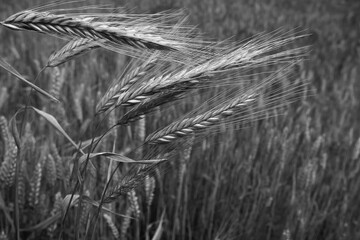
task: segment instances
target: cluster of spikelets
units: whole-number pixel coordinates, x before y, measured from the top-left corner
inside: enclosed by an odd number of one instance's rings
[[[16,161],[18,150],[13,137],[9,130],[7,121],[5,117],[4,116],[0,116],[0,124],[1,136],[4,143],[4,158],[1,164],[0,171],[0,185],[4,185],[8,187],[12,186],[14,183],[15,171],[16,165]]]
[[[203,40],[198,35],[195,28],[187,24],[187,16],[182,12],[167,11],[156,14],[128,14],[118,11],[96,13],[79,11],[84,9],[62,9],[49,11],[40,8],[17,13],[2,21],[2,25],[13,30],[29,30],[65,39],[68,43],[50,56],[46,67],[55,67],[95,48],[104,48],[136,58],[113,83],[97,104],[95,117],[104,117],[105,113],[109,113],[111,125],[108,132],[119,126],[123,126],[136,121],[142,126],[139,131],[140,147],[134,150],[138,159],[134,160],[114,152],[93,152],[106,134],[99,138],[95,138],[82,148],[75,144],[59,124],[61,120],[53,117],[44,111],[32,108],[49,122],[69,140],[77,150],[79,158],[79,166],[74,165],[72,170],[76,178],[73,189],[63,197],[57,192],[53,200],[53,209],[45,223],[49,236],[54,236],[61,219],[65,219],[72,207],[76,207],[82,226],[86,226],[86,234],[93,234],[89,224],[96,225],[100,212],[116,238],[119,236],[126,237],[131,217],[138,219],[141,214],[137,189],[144,185],[147,209],[151,206],[154,196],[156,177],[161,175],[161,166],[173,159],[180,150],[184,153],[179,175],[181,185],[193,143],[206,135],[230,126],[242,127],[246,123],[280,114],[282,109],[304,91],[304,83],[291,80],[291,74],[299,61],[306,53],[308,47],[296,47],[296,41],[306,35],[279,30],[270,34],[260,35],[245,43],[234,43],[229,40],[218,43]],[[22,208],[27,204],[31,207],[36,207],[46,202],[46,196],[41,195],[42,179],[47,178],[46,184],[53,188],[59,181],[69,180],[64,171],[64,163],[53,140],[39,153],[37,163],[32,163],[31,174],[21,174],[25,171],[28,157],[34,147],[34,139],[28,130],[23,137],[20,155],[21,163],[17,189]],[[160,107],[165,107],[193,94],[201,92],[209,92],[215,88],[220,90],[209,98],[207,102],[167,126],[152,133],[145,137],[145,121],[144,117]],[[103,157],[110,159],[108,178],[100,200],[93,200],[86,192],[86,171],[94,168],[90,158]],[[13,185],[16,165],[17,148],[7,126],[5,118],[0,118],[2,134],[5,145],[5,157],[0,170],[0,180],[7,185]],[[111,204],[121,197],[128,200],[120,232],[113,223]],[[48,95],[57,100],[64,80],[62,73],[55,68],[55,80],[51,91]],[[118,176],[117,170],[121,165],[112,166],[115,162],[136,163],[125,174]],[[263,68],[264,78],[259,80],[252,79],[252,72]],[[122,106],[127,112],[117,119],[110,113]],[[30,175],[28,193],[24,193],[24,175]],[[62,113],[61,107],[53,102],[50,107]],[[90,207],[99,210],[92,212],[93,219],[89,218]],[[82,115],[78,113],[77,118],[82,121]]]

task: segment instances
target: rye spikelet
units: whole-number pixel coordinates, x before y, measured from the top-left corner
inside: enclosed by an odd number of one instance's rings
[[[62,209],[61,210],[62,204],[62,200],[63,200],[60,192],[57,192],[55,195],[55,199],[53,207],[50,213],[50,216],[54,216],[60,213],[61,213]],[[47,228],[47,232],[49,237],[52,238],[54,237],[54,234],[57,228],[57,222],[56,222],[52,224]]]
[[[76,57],[84,54],[92,50],[100,47],[99,43],[104,42],[104,41],[100,39],[98,40],[89,39],[85,38],[75,38],[69,42],[59,50],[51,54],[49,58],[48,62],[46,66],[49,67],[55,67],[68,61]]]
[[[68,39],[81,38],[90,39],[96,41],[100,39],[106,41],[102,46],[115,51],[139,56],[139,53],[143,54],[145,50],[156,50],[175,51],[190,56],[190,53],[196,52],[201,49],[202,42],[194,38],[193,27],[185,27],[186,17],[182,12],[164,12],[156,14],[142,15],[131,14],[81,13],[55,14],[48,12],[40,12],[33,10],[27,10],[14,14],[0,23],[4,26],[14,30],[29,30],[51,35]],[[138,49],[137,53],[129,51],[129,49]],[[174,32],[174,26],[178,29]]]
[[[112,233],[115,239],[119,239],[120,235],[118,230],[115,225],[110,215],[108,214],[103,214],[103,216],[106,222],[111,230]]]
[[[60,97],[61,90],[63,86],[65,79],[65,69],[61,69],[57,67],[53,69],[52,68],[50,79],[51,79],[50,84],[49,90],[50,94],[58,98]]]
[[[291,233],[289,228],[287,226],[283,231],[282,233],[281,240],[289,240],[293,239],[291,237]]]
[[[140,218],[140,209],[138,201],[138,198],[134,189],[131,190],[131,191],[127,193],[129,202],[130,202],[130,206],[131,206],[133,214],[134,214],[135,218]]]
[[[298,39],[305,36],[290,36],[285,33],[277,32],[270,36],[262,36],[242,45],[229,49],[221,54],[204,61],[194,62],[193,66],[182,68],[176,71],[170,69],[166,72],[162,72],[156,76],[146,80],[141,85],[137,85],[118,96],[115,107],[122,105],[129,105],[138,104],[149,96],[167,89],[177,90],[177,88],[183,88],[183,84],[187,83],[186,90],[199,84],[207,84],[211,85],[210,76],[220,72],[235,70],[249,71],[257,67],[268,66],[275,64],[288,63],[304,55],[308,47],[293,48],[289,50],[280,50]],[[217,79],[211,84],[219,85],[219,80]]]
[[[18,149],[15,143],[15,141],[11,133],[9,132],[8,125],[6,118],[4,116],[0,116],[0,124],[1,136],[4,143],[5,154],[4,155],[4,159],[0,167],[0,185],[4,185],[10,187],[14,182],[16,164]]]
[[[124,125],[138,120],[143,118],[145,114],[152,112],[157,107],[181,99],[184,95],[183,93],[189,89],[185,86],[189,84],[181,84],[184,86],[178,86],[177,90],[172,89],[168,89],[160,92],[141,100],[135,100],[131,102],[136,105],[128,111],[118,120],[117,125]]]
[[[57,147],[56,147],[55,143],[52,142],[50,145],[50,152],[55,162],[56,176],[57,179],[60,180],[64,180],[65,175],[64,174],[64,168],[62,159],[59,154],[58,151]]]
[[[101,113],[106,111],[114,106],[120,94],[128,90],[132,86],[140,79],[144,77],[147,74],[152,71],[156,64],[159,56],[159,52],[156,52],[146,61],[144,63],[140,64],[138,60],[133,61],[127,68],[131,71],[125,73],[121,77],[114,82],[113,86],[109,88],[98,104],[96,108],[96,113]]]
[[[183,120],[175,122],[166,127],[159,131],[151,134],[146,138],[146,142],[153,143],[168,143],[173,141],[178,138],[186,136],[199,130],[202,130],[219,123],[221,119],[228,117],[234,114],[234,110],[246,106],[255,101],[256,97],[255,93],[244,95],[231,103],[217,109],[213,109],[200,115],[191,118],[187,118]]]
[[[82,226],[86,226],[87,222],[89,218],[90,211],[91,205],[89,204],[83,204],[82,207],[80,219],[80,222]],[[91,191],[87,190],[84,192],[84,196],[90,197],[88,196],[90,196],[90,192]]]
[[[0,240],[9,240],[9,239],[7,235],[4,230],[1,230],[0,236]]]
[[[129,172],[125,174],[119,182],[119,183],[115,185],[108,195],[104,198],[104,203],[110,203],[116,200],[119,196],[123,196],[136,189],[144,184],[144,181],[147,176],[152,176],[155,174],[155,170],[166,161],[163,161],[155,164],[149,164],[144,167],[137,166],[133,166],[129,171]]]
[[[145,187],[146,203],[148,207],[150,207],[154,198],[154,193],[156,185],[156,182],[154,177],[150,176],[146,176],[145,181]]]
[[[21,212],[24,208],[26,199],[26,193],[25,188],[26,180],[24,175],[26,172],[26,162],[24,161],[22,161],[22,165],[19,172],[18,183],[17,192],[18,190],[18,203],[19,209]]]
[[[35,209],[41,220],[47,217],[50,212],[51,209],[49,207],[49,198],[47,193],[43,192],[41,192],[39,198],[37,206]]]
[[[124,217],[121,225],[121,238],[119,239],[127,239],[126,235],[130,225],[131,219],[129,218],[131,216],[132,212],[132,207],[130,206],[128,206],[126,210],[125,216],[130,216],[128,217]]]
[[[39,204],[39,198],[40,194],[41,182],[43,174],[44,159],[44,156],[43,155],[36,165],[34,171],[32,178],[30,182],[30,188],[29,199],[28,201],[30,206],[34,207],[35,206]]]
[[[269,113],[287,104],[289,99],[292,95],[296,95],[297,91],[303,91],[302,86],[290,84],[288,86],[284,86],[285,89],[271,89],[273,85],[280,84],[283,79],[289,76],[292,64],[270,75],[269,77],[245,91],[241,90],[233,97],[229,94],[228,99],[223,103],[221,103],[207,111],[200,113],[193,112],[187,117],[172,123],[166,127],[149,135],[146,139],[145,142],[153,144],[158,143],[170,143],[177,139],[188,135],[192,133],[199,133],[207,129],[218,126],[227,119],[231,119],[226,123],[228,124],[237,122],[238,123],[249,121],[253,119],[265,117]],[[273,92],[265,96],[266,91]],[[234,119],[229,118],[232,115]]]
[[[56,178],[57,178],[56,173],[56,164],[54,159],[52,155],[50,154],[49,153],[45,161],[45,165],[44,167],[45,171],[45,175],[46,183],[48,183],[52,188],[55,184]]]
[[[313,159],[308,159],[305,165],[301,168],[300,167],[300,172],[298,178],[298,183],[300,191],[302,191],[304,192],[311,188],[313,186],[317,179],[317,159],[315,158]]]

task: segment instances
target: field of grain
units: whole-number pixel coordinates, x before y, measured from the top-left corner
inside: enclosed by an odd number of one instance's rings
[[[2,0],[0,7],[0,153],[0,239],[207,239],[279,239],[283,240],[322,239],[360,239],[360,208],[357,204],[360,196],[360,23],[360,5],[357,1],[235,0],[179,0],[86,1],[79,3],[67,3],[64,8],[82,6],[82,11],[91,11],[91,6],[107,3],[105,11],[125,6],[120,12],[148,13],[152,14],[164,11],[171,16],[184,14],[174,10],[183,9],[189,16],[189,25],[197,27],[186,37],[186,29],[171,27],[168,41],[140,42],[126,40],[129,47],[121,51],[137,58],[115,52],[119,45],[108,45],[109,35],[97,32],[96,41],[79,38],[83,33],[63,28],[72,37],[61,39],[49,36],[49,31],[59,31],[45,25],[26,25],[36,31],[13,31],[24,26],[5,19],[18,12],[46,4],[44,0]],[[188,80],[176,86],[161,80],[184,68]],[[243,63],[230,63],[237,46],[250,49],[244,56],[256,56]],[[191,50],[206,41],[225,42],[208,52]],[[194,67],[208,61],[211,67],[224,60],[225,64],[203,73]],[[70,59],[74,46],[83,49],[86,53]],[[48,97],[32,88],[25,79],[47,92]],[[158,84],[146,85],[148,79],[160,79]],[[147,54],[143,48],[159,48],[152,54]],[[159,53],[168,48],[175,54],[165,55]],[[68,54],[63,64],[58,64],[63,53]],[[154,18],[141,21],[147,24],[158,21]],[[63,52],[58,51],[72,40]],[[205,41],[192,40],[195,35]],[[57,98],[60,102],[52,101],[48,96]],[[252,50],[264,51],[257,55]]]

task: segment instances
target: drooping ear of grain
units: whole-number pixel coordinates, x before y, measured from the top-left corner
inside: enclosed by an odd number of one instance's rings
[[[196,62],[191,66],[182,67],[176,70],[171,69],[160,72],[155,76],[149,79],[144,79],[142,84],[137,85],[125,92],[118,95],[115,107],[122,105],[132,105],[140,103],[149,97],[157,93],[171,89],[176,92],[175,96],[195,87],[200,83],[214,86],[219,85],[219,81],[213,81],[208,77],[216,73],[234,70],[239,70],[248,71],[257,67],[270,66],[274,64],[284,64],[290,63],[303,56],[308,50],[308,46],[295,48],[287,50],[281,50],[286,47],[298,39],[305,35],[297,36],[288,35],[285,33],[279,35],[275,31],[274,36],[261,36],[242,45],[230,48],[225,51],[210,58]],[[236,84],[236,78],[233,82],[227,84]]]
[[[55,67],[68,61],[76,57],[84,54],[92,50],[100,47],[100,43],[105,41],[100,39],[98,40],[89,39],[85,38],[76,38],[74,39],[69,42],[59,50],[51,54],[51,55],[48,60],[47,66],[50,67]]]
[[[281,89],[272,90],[273,85],[280,84],[283,79],[288,77],[294,64],[290,64],[272,74],[267,78],[254,85],[244,92],[241,90],[233,97],[231,97],[223,103],[221,102],[216,106],[207,111],[203,111],[195,114],[193,113],[182,119],[174,122],[170,124],[166,127],[149,135],[145,141],[148,143],[168,143],[193,133],[198,133],[219,125],[222,121],[226,121],[230,116],[234,116],[234,122],[251,122],[251,119],[257,119],[262,118],[276,109],[286,106],[287,102],[285,99],[293,97],[296,99],[296,95],[299,91],[303,91],[302,85],[290,84]],[[267,90],[269,92],[266,97]]]
[[[156,64],[159,56],[159,52],[156,52],[148,59],[144,63],[139,63],[139,61],[135,61],[128,66],[129,72],[125,72],[124,76],[117,79],[113,86],[109,88],[105,94],[97,105],[96,109],[97,113],[101,113],[106,111],[115,106],[117,101],[120,94],[127,91],[138,81],[147,74],[148,74],[152,71]]]
[[[194,37],[193,31],[193,27],[183,26],[187,17],[173,12],[165,12],[161,14],[138,15],[126,17],[124,14],[113,14],[110,18],[108,13],[104,18],[103,13],[85,14],[55,14],[48,12],[39,12],[32,10],[27,10],[15,14],[4,20],[1,24],[13,30],[29,30],[68,39],[78,38],[89,39],[95,41],[102,40],[101,46],[111,50],[139,57],[144,54],[144,50],[160,50],[168,52],[178,52],[170,57],[174,60],[178,58],[181,62],[186,62],[184,56],[190,57],[193,53],[205,53],[202,41]],[[175,24],[171,26],[168,25],[169,21],[165,19],[171,19]],[[163,59],[169,58],[166,54],[162,55]]]
[[[122,178],[113,188],[110,192],[104,199],[103,203],[110,203],[116,200],[119,196],[123,196],[128,194],[129,192],[138,188],[144,184],[145,179],[149,176],[154,176],[156,169],[163,165],[166,161],[162,161],[157,163],[152,164],[148,164],[145,166],[133,166]]]
[[[134,30],[127,30],[120,26],[117,28],[103,22],[95,23],[83,18],[78,18],[74,16],[53,14],[46,12],[39,12],[28,10],[12,15],[2,22],[2,25],[14,30],[30,30],[46,34],[70,37],[88,38],[94,40],[105,39],[116,44],[128,44],[134,47],[141,48],[171,50],[171,47],[161,45],[160,43],[155,43],[156,40],[161,40],[161,38],[155,38],[154,41],[148,41],[140,38],[130,37],[134,32]],[[140,28],[136,29],[140,31]]]
[[[186,94],[196,83],[192,82],[193,83],[187,82],[189,83],[179,84],[174,88],[167,89],[154,94],[146,98],[142,99],[135,99],[131,101],[131,103],[127,102],[127,106],[131,106],[133,107],[129,110],[118,120],[117,125],[124,125],[137,120],[141,119],[143,115],[147,114],[155,110],[156,107],[164,105],[182,99]]]
[[[159,131],[151,134],[146,138],[146,142],[153,143],[168,143],[173,141],[178,138],[186,136],[199,130],[202,130],[219,123],[221,119],[225,118],[229,116],[233,115],[235,109],[240,108],[249,104],[255,101],[256,94],[251,94],[240,97],[231,103],[227,105],[217,108],[196,116],[192,118],[186,118],[180,121],[173,123]]]

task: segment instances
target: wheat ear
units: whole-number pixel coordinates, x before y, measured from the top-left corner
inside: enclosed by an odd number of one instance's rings
[[[39,201],[40,191],[41,185],[41,181],[43,174],[43,160],[39,160],[35,167],[33,174],[33,176],[30,182],[29,204],[30,206],[34,206],[38,205]]]
[[[138,197],[135,190],[133,188],[131,191],[127,193],[131,208],[135,218],[140,218],[140,214],[141,214]],[[146,178],[145,176],[144,180],[144,182]]]
[[[128,229],[130,225],[131,219],[130,217],[124,217],[121,226],[121,235],[120,239],[127,239],[127,237],[126,237]],[[132,212],[132,210],[133,210],[131,206],[129,206],[126,208],[126,212],[125,215],[127,216],[131,216]]]
[[[56,164],[54,159],[52,155],[50,154],[49,153],[45,160],[45,166],[44,164],[45,173],[44,175],[47,183],[48,183],[50,187],[53,187],[55,184],[57,176],[56,175]]]
[[[139,101],[133,101],[132,104],[135,105],[118,120],[116,124],[119,125],[124,125],[134,121],[136,121],[140,119],[146,114],[152,111],[158,106],[171,102],[181,99],[182,95],[182,93],[186,92],[187,88],[183,85],[184,87],[179,88],[175,90],[173,89],[168,89],[161,92],[155,94],[143,100]]]
[[[54,67],[56,68],[51,69],[50,83],[49,90],[50,94],[51,94],[57,98],[59,98],[61,95],[61,90],[64,84],[65,80],[65,70],[58,67]]]
[[[19,172],[18,183],[17,192],[18,190],[18,201],[19,209],[20,211],[24,210],[25,203],[26,199],[26,187],[25,183],[26,181],[25,175],[26,171],[26,162],[24,161],[22,161],[21,167]]]
[[[49,12],[39,12],[32,10],[27,10],[14,14],[0,23],[4,26],[14,30],[29,30],[70,39],[77,38],[85,38],[95,40],[103,39],[107,41],[106,46],[122,49],[123,45],[138,49],[147,49],[186,52],[192,52],[194,48],[200,49],[200,41],[195,39],[192,33],[192,29],[181,25],[186,17],[174,14],[176,19],[181,23],[177,28],[176,34],[172,31],[173,27],[160,23],[167,18],[171,18],[172,13],[167,13],[151,15],[135,18],[124,18],[124,14],[120,15],[115,14],[111,15],[104,15],[103,13],[93,14],[53,14]]]
[[[289,98],[293,97],[295,101],[295,96],[298,91],[303,91],[303,85],[298,86],[295,84],[288,84],[282,92],[280,89],[273,90],[271,89],[274,84],[280,84],[282,80],[290,74],[292,64],[287,67],[281,69],[259,83],[250,87],[247,91],[242,90],[233,97],[228,99],[225,103],[221,103],[207,111],[199,114],[197,113],[192,113],[191,116],[174,122],[166,127],[149,135],[144,142],[151,143],[168,143],[192,133],[199,132],[217,125],[223,120],[227,119],[231,116],[234,116],[234,122],[238,121],[239,122],[249,121],[252,119],[263,117],[267,115],[266,113],[282,107],[290,102]],[[272,93],[267,97],[263,94],[267,91]],[[263,104],[256,106],[255,103],[263,101]],[[247,109],[252,111],[246,113]]]
[[[170,70],[155,77],[149,79],[139,86],[137,85],[118,96],[115,106],[137,104],[152,95],[163,90],[170,89],[177,89],[181,84],[188,83],[188,88],[195,86],[201,82],[207,81],[210,85],[209,76],[221,72],[232,70],[244,70],[248,71],[256,67],[267,66],[274,64],[287,63],[293,61],[297,58],[302,57],[305,53],[308,47],[300,47],[281,51],[281,49],[298,39],[305,36],[289,36],[283,33],[278,36],[276,32],[273,37],[261,36],[249,42],[234,48],[230,48],[223,54],[202,62],[192,67],[186,67],[176,71]],[[220,84],[216,81],[211,84]]]
[[[59,50],[51,54],[48,60],[47,66],[50,67],[55,67],[68,61],[93,49],[98,48],[100,47],[99,43],[104,42],[104,41],[100,39],[98,40],[89,39],[85,38],[77,38],[70,41],[64,46]]]
[[[119,239],[120,235],[120,234],[113,220],[109,214],[103,214],[103,216],[109,227],[110,228],[113,235],[115,239]]]
[[[58,150],[55,144],[56,143],[51,143],[50,146],[50,151],[51,155],[54,159],[55,163],[56,175],[56,179],[60,180],[64,180],[65,176],[65,170],[63,164],[63,160],[59,154]]]
[[[120,94],[126,91],[140,79],[153,69],[157,62],[159,55],[157,51],[148,59],[139,66],[138,61],[132,62],[128,68],[130,69],[129,73],[125,73],[125,75],[116,80],[113,86],[109,88],[98,104],[96,108],[97,113],[101,113],[106,111],[114,106]],[[134,66],[133,68],[130,66]]]
[[[180,137],[186,136],[196,131],[205,129],[220,122],[221,119],[231,116],[237,108],[241,108],[250,104],[255,101],[256,97],[255,93],[242,96],[231,103],[220,108],[211,110],[205,113],[192,118],[188,118],[171,124],[159,131],[151,134],[147,137],[145,141],[151,143],[167,143],[171,142]]]
[[[0,124],[1,136],[4,142],[5,150],[4,160],[1,164],[0,171],[0,185],[4,184],[6,186],[11,186],[14,182],[15,173],[16,165],[16,161],[18,150],[17,145],[16,147],[15,141],[11,133],[9,132],[8,125],[6,118],[4,116],[0,116]]]
[[[155,177],[147,175],[145,178],[145,187],[146,203],[148,208],[150,207],[153,201],[154,197],[154,193],[156,185]]]
[[[60,213],[61,213],[62,209],[61,203],[62,205],[62,200],[63,200],[60,192],[56,192],[54,199],[55,198],[53,207],[51,211],[50,212],[50,216],[54,216]],[[47,227],[47,232],[50,238],[54,237],[54,234],[57,228],[57,222],[56,222],[54,223],[53,223]]]
[[[105,39],[116,44],[126,44],[138,48],[152,49],[169,50],[173,50],[173,48],[156,43],[154,42],[158,39],[160,43],[162,38],[154,36],[153,42],[151,41],[144,40],[140,38],[131,37],[131,35],[136,36],[135,31],[120,28],[120,26],[116,27],[111,26],[105,23],[100,23],[96,24],[90,22],[85,19],[61,14],[57,15],[46,12],[38,12],[30,10],[17,13],[11,16],[1,23],[3,25],[14,30],[30,30],[46,34],[64,36],[72,38],[74,37],[85,38],[96,40],[101,39]],[[165,40],[163,44],[167,44]]]
[[[144,184],[146,177],[150,176],[154,176],[155,172],[155,171],[160,165],[164,163],[164,161],[154,164],[150,164],[143,167],[135,166],[129,170],[129,172],[123,176],[123,177],[117,185],[113,187],[113,188],[110,192],[104,199],[103,203],[110,203],[114,201],[120,196],[125,195],[132,191],[132,190],[136,189]]]

